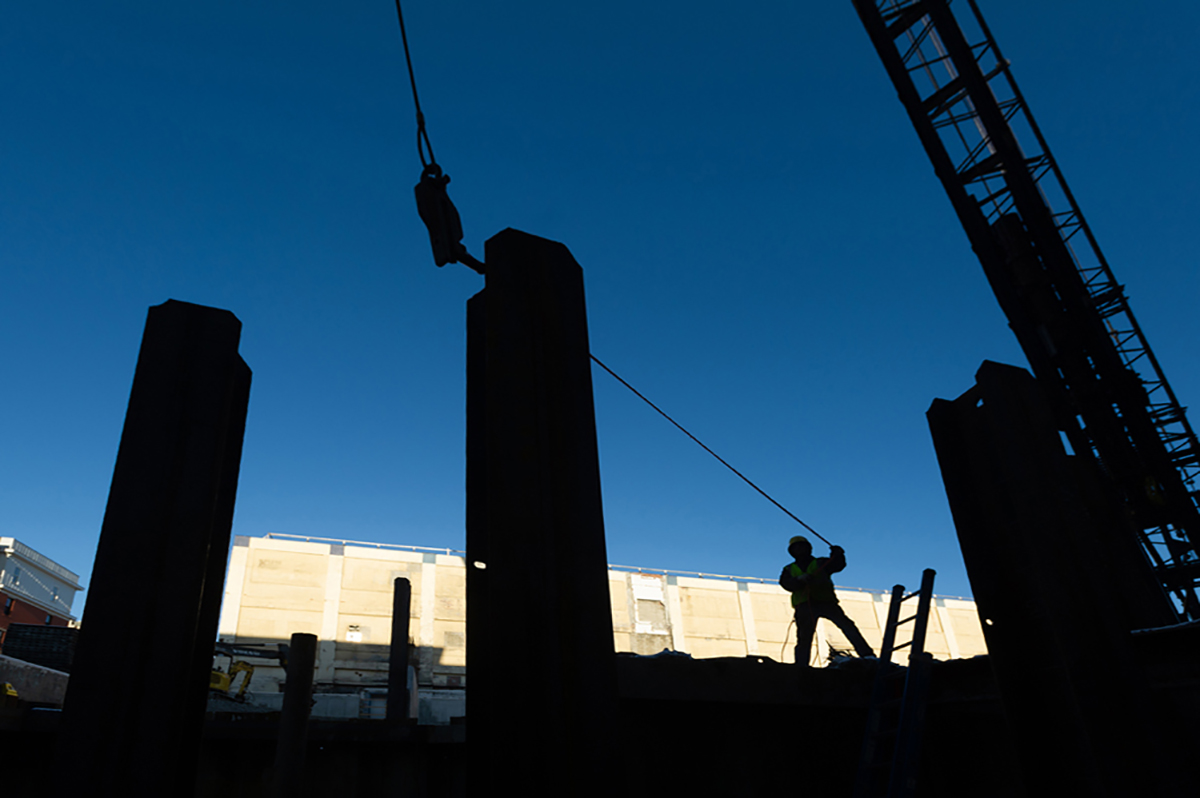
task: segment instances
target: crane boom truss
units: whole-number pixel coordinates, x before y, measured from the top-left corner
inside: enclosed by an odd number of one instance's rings
[[[1200,619],[1200,515],[1195,480],[1200,474],[1200,445],[1188,421],[1042,135],[975,1],[966,0],[969,10],[961,27],[947,0],[854,0],[858,13],[889,74],[1037,378],[1044,388],[1073,451],[1092,461],[1125,505],[1132,530],[1180,619]]]

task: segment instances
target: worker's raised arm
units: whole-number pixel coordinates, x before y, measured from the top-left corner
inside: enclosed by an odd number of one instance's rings
[[[830,547],[831,551],[830,557],[827,560],[824,570],[827,573],[834,573],[842,571],[846,566],[846,562],[844,548],[835,545]]]

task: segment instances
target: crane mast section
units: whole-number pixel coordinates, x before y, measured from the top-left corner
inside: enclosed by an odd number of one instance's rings
[[[965,31],[950,9],[950,0],[853,0],[856,7],[1034,373],[1044,389],[1073,451],[1092,463],[1121,500],[1143,550],[1180,619],[1200,620],[1200,514],[1195,480],[1200,474],[1200,445],[1190,425],[1046,143],[974,0],[966,0]]]

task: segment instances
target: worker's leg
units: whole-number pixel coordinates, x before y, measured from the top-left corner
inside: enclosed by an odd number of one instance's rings
[[[796,631],[795,663],[808,668],[810,661],[812,642],[816,627],[817,617],[810,604],[806,603],[795,606],[794,612]]]
[[[820,615],[831,621],[845,636],[852,645],[857,654],[861,657],[874,657],[873,651],[853,621],[845,613],[837,602],[820,605]]]

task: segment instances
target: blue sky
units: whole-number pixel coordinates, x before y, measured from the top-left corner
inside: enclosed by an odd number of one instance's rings
[[[418,174],[412,102],[391,2],[68,2],[6,5],[0,25],[0,276],[0,327],[6,378],[1,397],[0,534],[13,536],[89,578],[147,307],[172,298],[230,309],[244,322],[242,353],[254,374],[234,533],[275,532],[461,549],[464,545],[465,303],[483,279],[459,265],[436,269],[411,196]],[[848,551],[843,585],[883,589],[938,569],[937,593],[970,595],[924,416],[933,398],[959,395],[983,359],[1025,362],[849,0],[736,6],[706,2],[408,2],[405,9],[423,108],[473,253],[505,226],[564,242],[585,270],[592,351],[790,509]],[[1200,22],[1195,3],[983,1],[983,10],[1181,402],[1200,398],[1192,319],[1200,286],[1194,258],[1198,63],[1191,45]],[[594,375],[610,563],[773,578],[798,527],[598,369]]]

